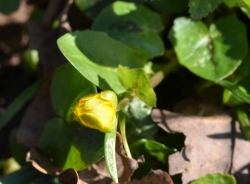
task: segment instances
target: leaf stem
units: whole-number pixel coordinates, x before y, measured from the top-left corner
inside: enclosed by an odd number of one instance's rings
[[[118,111],[116,112],[120,111],[128,105],[129,105],[129,104],[135,96],[135,93],[131,92],[128,94],[128,95],[118,102],[116,111]]]
[[[236,108],[236,112],[238,120],[243,131],[247,139],[250,141],[250,124],[249,119],[243,107],[244,106],[239,106],[237,107]]]
[[[153,75],[150,79],[150,83],[153,88],[154,88],[161,83],[166,76],[175,69],[179,66],[179,64],[177,60],[178,59],[173,59],[168,63],[160,70]]]
[[[128,109],[127,107],[123,109],[122,109],[119,114],[119,124],[120,132],[121,134],[124,147],[126,153],[129,158],[133,158],[132,157],[128,144],[126,136],[126,122],[125,117]]]

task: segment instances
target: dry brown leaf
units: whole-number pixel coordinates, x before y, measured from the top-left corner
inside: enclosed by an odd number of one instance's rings
[[[31,149],[27,154],[26,160],[27,162],[31,162],[32,166],[38,170],[39,171],[45,174],[56,175],[58,175],[62,173],[63,172],[61,168],[57,166],[47,157],[41,153],[35,150],[36,149]]]
[[[140,180],[134,180],[129,183],[130,184],[173,184],[173,182],[171,178],[168,173],[161,170],[152,170],[148,173],[149,174],[145,176]]]
[[[182,173],[182,180],[183,184],[185,184],[206,174],[219,172],[222,173],[228,173],[231,166],[232,150],[232,141],[233,137],[231,131],[232,118],[226,115],[208,117],[188,116],[183,116],[164,110],[154,109],[152,112],[152,119],[157,122],[159,127],[166,131],[171,133],[178,132],[184,133],[186,137],[185,142],[185,147],[180,151],[173,154],[169,156],[169,174],[172,175]]]
[[[61,180],[70,184],[86,184],[84,181],[80,180],[78,175],[77,171],[72,168],[68,169],[64,171],[58,166],[50,159],[46,156],[39,152],[34,149],[31,149],[27,154],[26,160],[27,162],[31,162],[32,166],[39,171],[45,174],[49,174],[53,176],[58,176]]]
[[[122,161],[123,167],[123,172],[121,176],[119,178],[119,182],[122,183],[126,183],[130,181],[131,179],[131,177],[136,169],[138,168],[138,164],[137,161],[132,158],[127,157],[123,152],[122,139],[120,134],[118,133],[117,133],[116,150],[117,153],[120,157]],[[121,167],[118,164],[117,168]]]
[[[138,164],[137,161],[132,158],[127,157],[124,153],[122,143],[121,135],[117,132],[116,147],[116,164],[118,171],[119,183],[122,184],[128,183],[130,181],[134,171],[138,168]],[[84,181],[90,184],[96,183],[100,184],[101,183],[113,183],[108,172],[104,159],[103,159],[98,162],[92,165],[92,167],[84,170],[80,172],[80,178]]]

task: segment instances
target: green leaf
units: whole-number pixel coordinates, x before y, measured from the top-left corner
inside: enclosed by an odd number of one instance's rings
[[[172,154],[178,150],[170,148],[169,148],[165,146],[165,145],[152,140],[149,140],[145,142],[145,147],[148,151],[150,155],[154,156],[160,161],[164,163],[166,163],[167,159],[170,154]]]
[[[250,1],[248,0],[222,0],[227,6],[232,7],[237,6],[246,8],[250,8]]]
[[[248,103],[250,103],[250,95],[244,90],[239,86],[234,84],[230,82],[225,80],[220,80],[222,81],[217,81],[216,83],[225,88],[229,90],[238,97]]]
[[[32,166],[31,165],[27,165],[12,173],[1,178],[0,179],[0,184],[14,184],[25,183],[29,183],[33,181],[35,179],[42,176],[42,173],[37,170]]]
[[[19,6],[20,0],[0,0],[0,12],[4,14],[9,14],[17,10]]]
[[[192,72],[197,75],[203,78],[208,80],[215,81],[220,80],[228,76],[235,71],[241,62],[244,58],[247,52],[248,48],[246,32],[245,26],[234,16],[230,16],[225,18],[220,19],[210,26],[209,31],[204,23],[200,21],[194,22],[189,19],[185,18],[178,18],[174,21],[174,25],[169,35],[171,41],[177,54],[180,64],[188,68]]]
[[[23,92],[9,105],[5,111],[0,117],[0,129],[4,127],[17,113],[21,110],[26,103],[34,97],[40,88],[41,84],[41,81],[38,81],[32,85]]]
[[[139,56],[146,59],[150,59],[164,54],[164,45],[160,37],[157,33],[163,29],[163,27],[160,16],[144,6],[133,3],[124,2],[120,1],[116,1],[116,2],[104,9],[95,20],[92,27],[94,30],[107,32],[109,36],[120,41],[134,49],[134,52]]]
[[[118,94],[122,93],[126,91],[119,81],[117,74],[117,68],[118,64],[133,68],[138,67],[143,67],[146,62],[145,60],[142,60],[135,56],[132,50],[125,45],[111,38],[106,34],[101,32],[91,31],[78,31],[74,32],[68,33],[58,39],[58,45],[60,49],[64,55],[71,63],[84,77],[103,90],[107,90],[110,89],[114,91]]]
[[[92,18],[95,18],[105,7],[114,2],[116,1],[114,0],[90,0],[92,1],[86,0],[74,0],[74,2],[81,11],[88,16]],[[143,3],[143,1],[139,0],[125,0],[128,1],[132,1],[136,3]]]
[[[215,9],[222,0],[190,0],[189,3],[189,11],[191,15],[191,18],[196,20],[206,16],[209,14],[207,13],[214,11]]]
[[[52,80],[51,89],[52,104],[55,111],[58,115],[64,118],[68,121],[73,121],[73,118],[71,108],[72,107],[74,106],[76,101],[81,97],[92,93],[96,93],[96,87],[91,83],[84,77],[69,63],[68,63],[56,69]]]
[[[144,70],[139,68],[140,69],[127,69],[120,65],[119,64],[118,71],[118,75],[119,79],[122,84],[126,89],[131,91],[135,93],[138,98],[139,98],[147,104],[154,107],[156,106],[156,95],[150,83]]]
[[[246,57],[244,59],[240,65],[234,73],[233,75],[237,75],[235,76],[241,79],[243,79],[249,76],[250,72],[250,53],[248,53]]]
[[[245,110],[242,106],[240,106],[236,108],[236,112],[237,118],[240,124],[241,128],[243,131],[248,141],[249,140],[250,142],[250,122],[247,114]]]
[[[44,130],[42,135],[39,141],[38,148],[50,157],[64,170],[69,168],[73,168],[77,170],[77,171],[82,170],[86,168],[94,163],[98,161],[103,157],[104,151],[103,147],[104,139],[104,133],[99,132],[99,131],[87,128],[76,122],[71,122],[73,123],[68,124],[63,120],[58,118],[54,118],[47,123]]]
[[[142,155],[150,155],[156,157],[158,160],[159,161],[163,163],[166,163],[167,160],[169,155],[174,153],[178,150],[170,148],[167,147],[163,144],[156,141],[152,140],[141,139],[133,143],[130,147],[134,157],[136,158]]]
[[[212,183],[221,184],[236,184],[236,180],[235,179],[232,175],[217,173],[213,174],[208,174],[204,176],[203,176],[196,180],[190,183],[193,184],[208,184]]]
[[[147,105],[142,101],[138,99],[134,99],[128,106],[128,110],[126,114],[126,122],[127,126],[126,127],[126,135],[129,143],[135,142],[139,139],[147,139],[154,140],[154,136],[157,132],[158,130],[158,126],[152,121],[151,116],[152,107]]]
[[[106,165],[110,174],[111,177],[115,183],[118,183],[118,178],[116,164],[115,150],[116,142],[116,131],[113,132],[105,134],[105,140],[104,147],[105,159]]]
[[[103,1],[97,0],[90,0],[92,1],[86,0],[76,0],[74,1],[77,6],[82,12],[86,13],[89,17],[93,18],[97,16],[103,8],[104,8],[108,5],[115,1],[116,0],[107,0]]]

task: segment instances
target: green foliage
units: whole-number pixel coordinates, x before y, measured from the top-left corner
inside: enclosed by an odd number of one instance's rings
[[[71,109],[79,98],[85,95],[87,95],[91,93],[96,93],[96,88],[94,85],[84,78],[82,76],[73,66],[68,63],[56,69],[55,74],[54,74],[51,86],[51,90],[52,104],[55,111],[60,117],[66,118],[67,121],[73,121],[72,113]]]
[[[150,83],[144,70],[142,69],[127,69],[120,65],[118,67],[118,77],[122,85],[129,91],[131,91],[136,94],[136,96],[149,105],[153,107],[157,106],[156,105],[156,95],[150,84]]]
[[[0,129],[4,127],[20,110],[24,107],[24,105],[34,97],[38,91],[41,85],[41,81],[39,81],[37,82],[28,88],[13,101],[8,107],[5,112],[1,115],[0,120]]]
[[[153,122],[150,115],[151,115],[152,107],[147,105],[142,101],[138,99],[136,99],[130,103],[128,107],[128,110],[126,114],[127,131],[127,135],[129,143],[132,143],[140,139],[143,139],[154,140],[154,135],[157,133],[158,129],[157,125]]]
[[[69,168],[73,168],[77,170],[82,170],[86,168],[90,165],[100,160],[104,153],[103,145],[104,139],[104,133],[99,132],[99,131],[87,128],[75,122],[68,124],[63,120],[58,118],[54,118],[48,122],[46,126],[40,139],[38,147],[41,151],[49,156],[64,170]]]
[[[21,169],[10,174],[1,178],[0,180],[0,184],[11,184],[24,183],[28,183],[32,182],[35,179],[41,176],[42,175],[38,170],[34,169],[34,167],[30,165],[27,165]]]
[[[165,145],[155,141],[151,140],[142,139],[135,142],[131,145],[131,150],[133,154],[136,158],[142,155],[144,155],[148,156],[148,155],[156,157],[159,162],[165,163],[169,155],[174,153],[175,151],[176,153],[176,149],[169,148],[165,146]]]
[[[152,169],[168,169],[167,163],[170,154],[176,153],[174,141],[167,138],[160,138],[161,134],[157,125],[151,118],[152,109],[158,105],[172,103],[168,105],[174,110],[177,102],[173,103],[176,97],[180,101],[190,96],[189,89],[192,93],[192,98],[202,100],[204,91],[212,92],[205,87],[207,83],[217,85],[221,91],[215,96],[223,96],[222,102],[235,110],[242,129],[248,139],[250,139],[250,125],[247,114],[242,105],[250,102],[250,58],[247,33],[249,29],[250,7],[250,0],[161,0],[157,1],[129,0],[125,1],[105,0],[75,0],[73,7],[81,11],[76,11],[84,24],[88,22],[84,29],[80,26],[65,34],[56,41],[61,52],[69,62],[56,68],[52,78],[48,77],[54,69],[54,65],[49,69],[45,68],[44,76],[48,79],[51,101],[56,116],[47,122],[38,143],[37,149],[46,155],[64,170],[71,168],[80,171],[95,163],[105,156],[106,165],[112,179],[118,183],[115,153],[116,130],[105,134],[99,131],[85,127],[74,119],[72,108],[80,98],[84,99],[79,106],[79,111],[91,94],[106,90],[112,90],[118,97],[117,116],[111,119],[117,118],[124,147],[127,157],[137,158],[144,154],[146,161],[135,175],[142,177]],[[0,118],[0,129],[4,127],[24,106],[28,101],[32,99],[40,88],[41,82],[38,82],[21,94],[5,111]],[[214,183],[218,184],[235,183],[235,179],[229,175],[216,173],[204,176],[192,182],[192,184],[207,183]],[[32,72],[37,72],[37,63],[45,54],[37,50],[25,50],[23,57]],[[0,183],[10,183],[10,177],[16,177],[21,183],[37,176],[37,172],[29,168],[25,168],[11,176],[1,179]],[[13,132],[11,139],[11,148],[14,156],[20,163],[24,163],[24,158],[28,149],[18,143]],[[169,82],[164,88],[168,92],[180,86],[173,94],[166,93],[161,101],[157,101],[157,96],[153,88],[163,81],[165,77]],[[12,1],[0,0],[0,12],[7,14],[17,10],[19,1]],[[101,117],[108,116],[96,107],[101,104],[91,104],[85,108],[86,114],[93,110],[99,114],[103,113]],[[44,17],[47,13],[41,9],[38,17],[30,18],[45,23]],[[4,42],[0,48],[10,55],[11,46]],[[68,16],[69,25],[74,24],[71,17],[75,12],[65,12]],[[195,91],[198,85],[203,86],[202,90]],[[166,76],[171,72],[176,72],[170,77]],[[208,102],[211,96],[210,94],[205,97]],[[51,25],[51,29],[56,29],[57,25]],[[52,22],[62,22],[61,18]],[[197,80],[203,84],[194,84]],[[173,145],[172,149],[165,145]],[[27,176],[22,173],[31,172]],[[97,122],[102,126],[102,120]],[[25,34],[30,34],[25,30]]]
[[[157,56],[163,55],[164,51],[164,46],[162,41],[157,33],[163,29],[163,26],[159,15],[142,5],[137,5],[134,3],[130,3],[119,1],[117,1],[103,10],[98,16],[95,20],[93,26],[92,25],[93,30],[106,32],[111,37],[118,40],[132,48],[140,58],[150,59]]]
[[[186,67],[195,74],[203,78],[208,80],[215,81],[220,80],[228,76],[234,72],[240,64],[244,58],[247,53],[248,48],[246,32],[246,29],[243,23],[242,23],[234,16],[228,16],[230,17],[223,18],[210,25],[209,30],[204,23],[200,21],[194,22],[189,19],[185,18],[178,18],[174,21],[174,25],[169,35],[169,37],[174,47],[178,57],[180,64]]]
[[[68,33],[58,39],[58,45],[60,49],[65,56],[71,63],[84,77],[103,90],[107,90],[110,89],[114,91],[118,94],[126,91],[119,81],[116,73],[118,64],[129,67],[143,67],[146,61],[139,58],[134,55],[132,50],[128,47],[120,42],[115,40],[111,38],[106,34],[101,32],[91,31],[78,31],[74,32]],[[102,49],[95,49],[99,47]]]
[[[213,174],[208,174],[190,183],[193,184],[203,184],[208,183],[225,184],[236,184],[235,178],[233,176],[226,174],[217,173]]]
[[[12,13],[13,12],[18,9],[19,3],[21,1],[17,0],[10,0],[12,1],[6,0],[0,0],[0,12],[6,14]]]
[[[197,20],[195,19],[200,19],[208,15],[208,13],[214,11],[215,9],[222,0],[190,0],[189,3],[189,11],[191,15],[191,18]]]
[[[118,177],[116,165],[116,159],[115,154],[116,154],[115,150],[116,144],[116,131],[115,131],[111,133],[106,133],[105,136],[105,140],[104,144],[105,144],[104,148],[104,152],[106,164],[111,177],[117,184],[118,182]]]

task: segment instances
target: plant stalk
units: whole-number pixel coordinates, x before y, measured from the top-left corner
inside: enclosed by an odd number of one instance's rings
[[[243,131],[247,139],[250,141],[250,122],[248,117],[243,107],[244,106],[239,106],[237,107],[236,108],[236,112],[238,120]]]
[[[165,77],[169,74],[175,69],[179,66],[179,64],[177,60],[178,59],[174,59],[172,60],[168,63],[160,70],[153,75],[150,79],[150,83],[153,88],[154,88],[162,82]]]
[[[128,144],[126,136],[126,121],[125,117],[128,109],[127,107],[123,109],[122,109],[119,114],[119,126],[122,139],[124,147],[126,153],[129,158],[133,158],[132,157]]]

